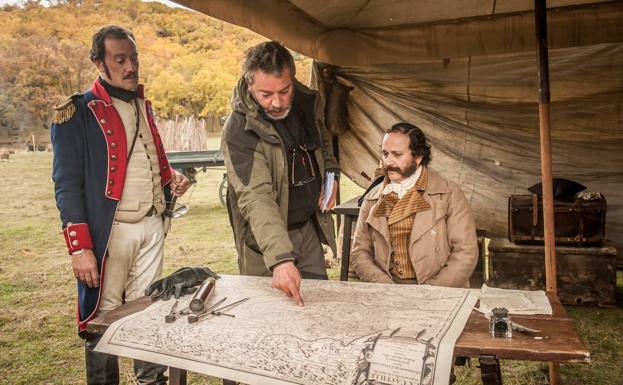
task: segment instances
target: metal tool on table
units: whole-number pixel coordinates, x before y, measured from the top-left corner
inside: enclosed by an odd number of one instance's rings
[[[188,313],[191,312],[199,314],[205,311],[205,306],[208,301],[210,296],[213,292],[215,287],[216,279],[212,277],[208,277],[197,290],[187,307],[178,311],[177,308],[179,302],[177,299],[171,308],[169,313],[165,317],[165,322],[170,324],[182,315],[190,314]]]
[[[172,307],[170,311],[166,316],[165,314],[165,322],[167,323],[171,323],[175,321],[178,318],[183,315],[187,315],[189,312],[189,308],[187,307],[182,309],[178,311],[177,308],[179,302],[180,301],[176,300]]]
[[[200,314],[190,314],[188,317],[188,323],[195,323],[202,319],[212,316],[220,316],[235,317],[235,315],[224,313],[224,310],[232,309],[234,307],[250,299],[248,297],[244,298],[238,301],[217,308],[215,307],[219,305],[227,299],[225,297],[210,307]]]
[[[190,302],[189,307],[191,312],[195,314],[199,314],[205,311],[206,305],[210,297],[214,290],[216,283],[216,279],[212,277],[208,277],[202,284],[196,292]]]

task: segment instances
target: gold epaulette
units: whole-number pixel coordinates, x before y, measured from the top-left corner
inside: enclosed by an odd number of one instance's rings
[[[73,95],[59,102],[54,108],[54,114],[52,120],[53,124],[62,124],[66,122],[71,119],[74,114],[76,110],[73,99],[73,97],[79,93]]]

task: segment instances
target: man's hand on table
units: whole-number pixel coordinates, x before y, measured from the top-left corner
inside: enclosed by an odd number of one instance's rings
[[[273,268],[272,283],[272,287],[280,290],[289,297],[293,297],[297,305],[302,306],[304,305],[303,299],[300,293],[300,289],[301,277],[299,272],[293,262],[284,262]]]
[[[97,261],[91,249],[85,249],[82,253],[71,256],[72,262],[72,267],[74,275],[77,279],[91,288],[99,286],[99,275],[97,267]]]

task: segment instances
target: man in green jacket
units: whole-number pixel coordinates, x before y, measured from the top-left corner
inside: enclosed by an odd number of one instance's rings
[[[225,124],[221,144],[226,166],[228,185],[227,204],[237,249],[241,275],[272,276],[272,285],[294,299],[298,305],[303,305],[300,289],[300,278],[328,279],[326,271],[321,243],[329,244],[335,251],[335,239],[332,218],[328,212],[334,206],[337,187],[335,182],[327,206],[322,205],[325,177],[328,172],[339,173],[339,167],[333,155],[330,137],[324,125],[323,105],[317,93],[304,86],[295,79],[295,67],[293,59],[288,50],[277,42],[272,41],[259,44],[248,51],[243,68],[243,75],[233,92],[232,113]]]

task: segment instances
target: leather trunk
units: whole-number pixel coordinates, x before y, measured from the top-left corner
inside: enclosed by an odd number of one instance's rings
[[[605,234],[605,219],[607,208],[605,198],[601,197],[597,199],[588,200],[576,198],[554,200],[555,239],[557,244],[565,245],[584,246],[602,245]],[[511,242],[518,243],[543,244],[544,240],[542,199],[533,193],[532,195],[510,195],[508,203],[508,237]]]

